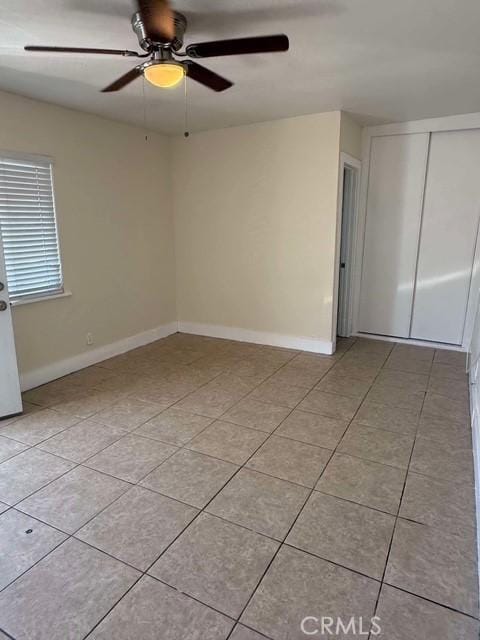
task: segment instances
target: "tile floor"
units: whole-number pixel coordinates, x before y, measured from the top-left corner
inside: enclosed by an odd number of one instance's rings
[[[314,637],[378,637],[387,640],[472,640],[479,635],[472,448],[469,425],[468,388],[463,354],[369,340],[340,340],[336,356],[326,357],[293,351],[178,334],[25,393],[25,416],[0,423],[0,637],[18,640],[305,640],[300,624],[305,616],[340,618],[346,626],[353,615],[356,625],[345,632],[328,626]],[[311,618],[304,628],[312,634],[317,624]],[[370,619],[379,617],[380,636]]]

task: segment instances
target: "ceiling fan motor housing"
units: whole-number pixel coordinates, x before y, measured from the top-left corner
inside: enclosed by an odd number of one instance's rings
[[[175,36],[172,41],[154,42],[148,35],[147,30],[141,16],[140,11],[133,14],[131,23],[133,31],[134,31],[138,39],[140,47],[146,51],[150,51],[158,45],[161,46],[167,46],[174,51],[177,51],[181,49],[183,45],[185,32],[187,27],[187,18],[182,14],[175,11],[174,14]]]

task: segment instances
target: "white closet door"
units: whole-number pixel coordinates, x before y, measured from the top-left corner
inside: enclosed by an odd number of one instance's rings
[[[359,316],[359,331],[399,337],[409,337],[416,265],[429,137],[428,133],[376,137],[372,139],[365,234],[365,238]]]
[[[480,130],[457,131],[432,133],[425,195],[411,333],[410,337],[460,345],[463,337],[480,208]]]

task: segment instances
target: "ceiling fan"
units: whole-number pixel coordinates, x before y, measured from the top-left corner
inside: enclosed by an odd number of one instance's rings
[[[131,24],[141,47],[146,53],[142,54],[135,51],[108,49],[60,47],[54,46],[26,46],[25,51],[116,55],[148,59],[126,73],[101,91],[112,92],[120,90],[142,75],[151,83],[159,87],[166,88],[175,86],[186,76],[219,93],[233,86],[232,82],[189,58],[197,59],[231,55],[287,51],[289,47],[289,39],[285,34],[224,40],[190,44],[181,52],[188,23],[186,17],[170,7],[169,0],[136,0],[139,9],[133,14]]]

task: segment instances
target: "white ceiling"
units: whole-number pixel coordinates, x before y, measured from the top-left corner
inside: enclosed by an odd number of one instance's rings
[[[217,94],[193,82],[189,82],[190,130],[195,131],[337,109],[352,112],[361,123],[381,123],[480,111],[480,2],[476,0],[222,0],[177,0],[174,7],[187,15],[189,22],[186,43],[215,39],[285,32],[291,39],[291,50],[283,53],[205,60],[208,66],[235,82],[235,86],[225,93]],[[102,94],[99,90],[134,65],[135,59],[111,57],[24,53],[22,49],[25,44],[123,48],[136,49],[137,40],[129,25],[134,3],[130,0],[0,0],[0,89],[141,125],[144,121],[141,79],[120,93]],[[170,133],[183,131],[183,89],[162,90],[146,85],[148,127]]]

